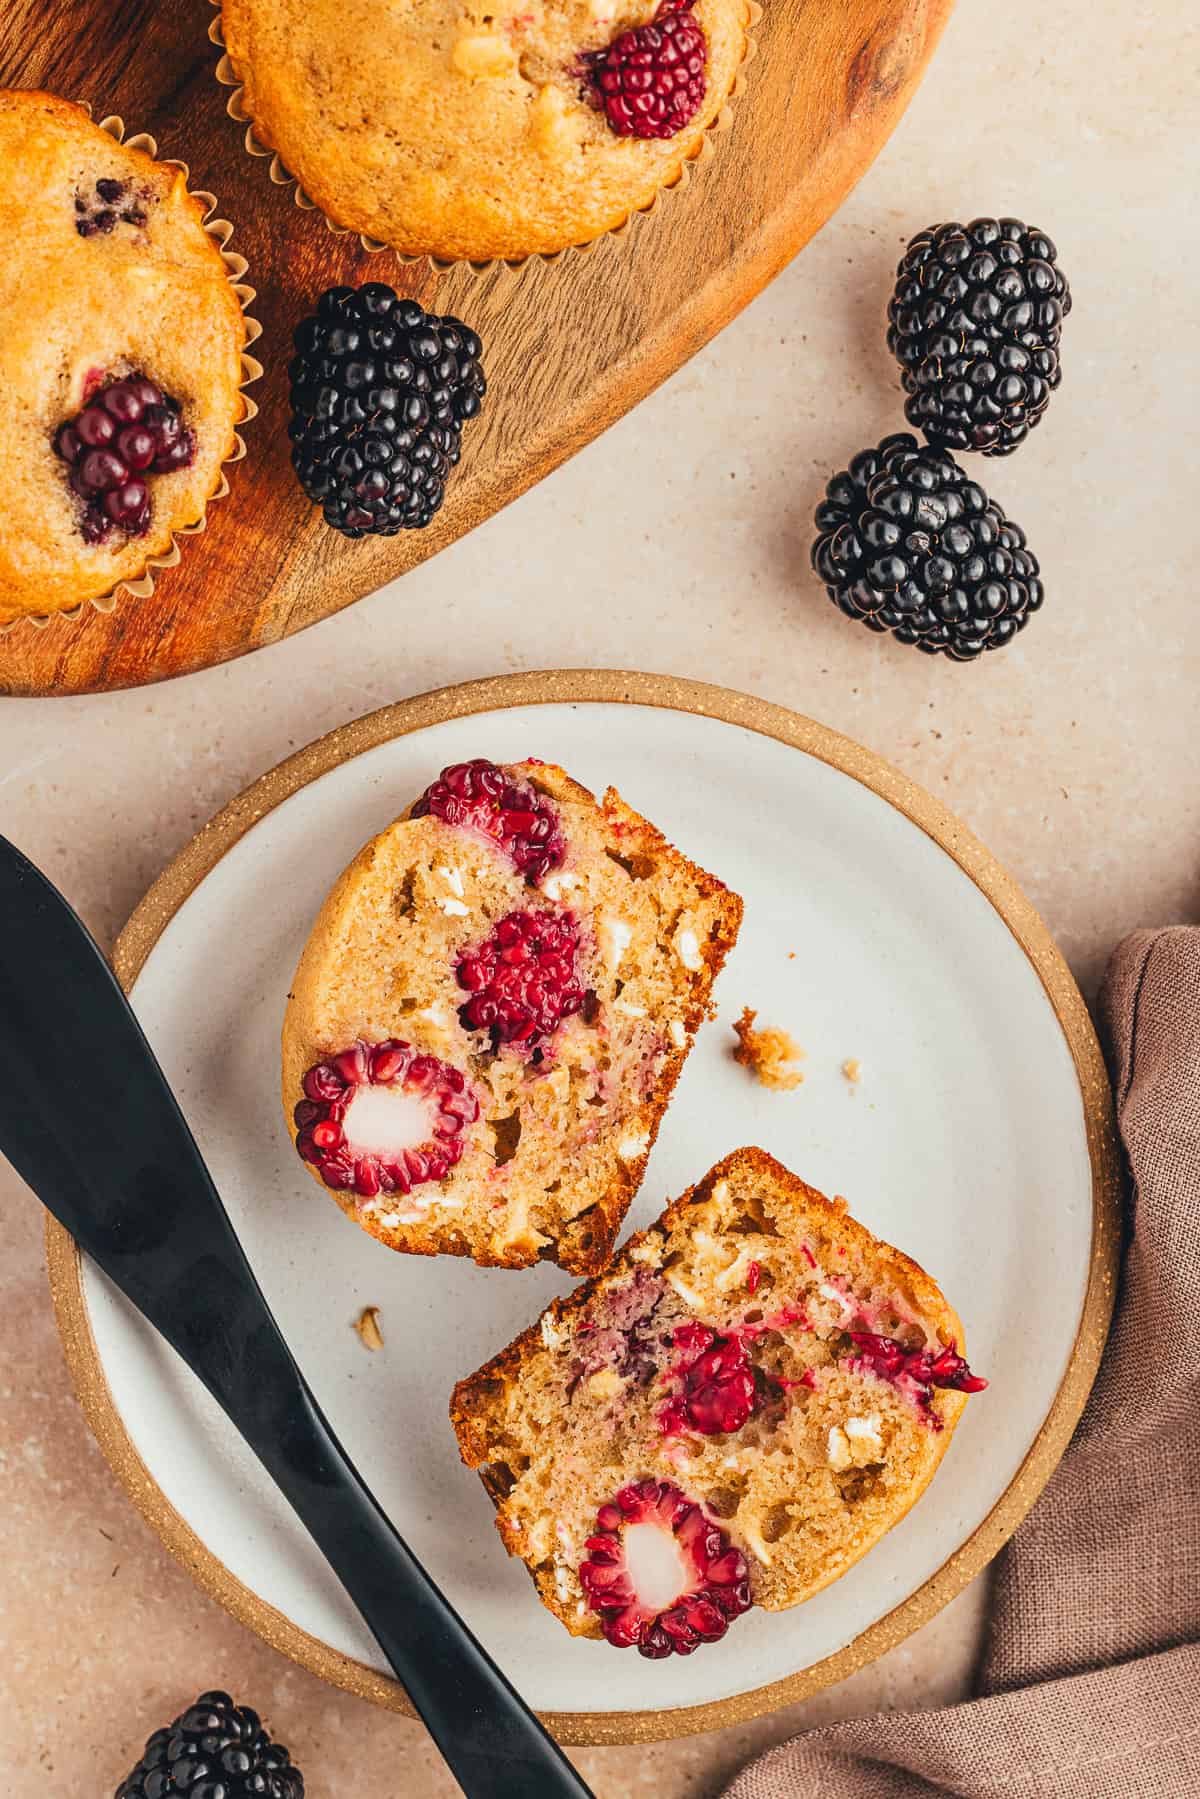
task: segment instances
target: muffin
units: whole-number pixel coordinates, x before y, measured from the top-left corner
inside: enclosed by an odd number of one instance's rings
[[[353,1220],[394,1250],[469,1255],[482,1264],[519,1268],[547,1258],[578,1274],[601,1270],[638,1186],[666,1104],[709,1005],[713,982],[738,933],[742,901],[674,848],[611,789],[601,803],[558,768],[536,761],[501,767],[481,759],[447,769],[407,814],[368,844],[337,883],[316,920],[289,997],[283,1032],[283,1100],[297,1153]]]
[[[150,560],[170,550],[174,532],[197,522],[221,480],[221,464],[232,454],[243,407],[240,391],[245,322],[219,246],[204,228],[202,205],[187,192],[184,173],[112,138],[78,105],[38,91],[0,90],[0,224],[7,249],[0,270],[0,461],[5,497],[0,553],[0,622],[69,610],[143,574]]]
[[[542,1600],[573,1635],[605,1639],[654,1660],[717,1640],[752,1604],[779,1611],[809,1598],[848,1570],[908,1512],[933,1478],[970,1394],[986,1386],[966,1365],[961,1322],[929,1276],[759,1149],[730,1155],[624,1247],[607,1274],[552,1304],[524,1334],[455,1390],[450,1412],[465,1463],[482,1475],[507,1550],[525,1560]]]
[[[403,253],[477,261],[552,253],[612,230],[676,180],[729,96],[746,50],[747,0],[501,0],[395,0],[381,9],[368,0],[223,0],[223,39],[257,138],[278,156],[334,225],[353,229]]]

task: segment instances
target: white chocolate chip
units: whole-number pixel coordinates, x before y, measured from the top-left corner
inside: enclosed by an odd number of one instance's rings
[[[548,1558],[551,1551],[551,1542],[552,1526],[550,1517],[545,1514],[537,1518],[527,1532],[527,1539],[529,1550],[539,1563]]]
[[[852,1464],[852,1455],[846,1432],[840,1427],[835,1425],[828,1431],[827,1448],[827,1461],[830,1468],[837,1473],[847,1470]]]
[[[618,1146],[618,1154],[622,1160],[629,1161],[637,1159],[647,1151],[649,1139],[645,1133],[632,1135],[624,1139]]]
[[[711,1197],[713,1201],[721,1206],[729,1199],[729,1186],[727,1181],[722,1180],[714,1186]]]
[[[589,1377],[587,1384],[589,1392],[593,1397],[601,1400],[614,1397],[624,1388],[624,1381],[615,1369],[610,1368],[601,1370]]]
[[[558,901],[564,893],[574,890],[580,886],[580,877],[569,871],[557,871],[546,876],[540,885],[544,895],[554,901]]]
[[[515,1196],[510,1200],[509,1213],[504,1226],[497,1234],[499,1244],[502,1248],[515,1247],[533,1254],[551,1240],[532,1226],[529,1217],[529,1200],[527,1196]]]
[[[676,954],[686,970],[698,971],[703,967],[703,963],[696,934],[690,929],[680,931],[676,940]]]
[[[454,894],[461,898],[464,892],[464,888],[461,874],[457,869],[448,867],[440,867],[434,871],[449,885]]]
[[[566,158],[578,149],[583,129],[581,117],[584,108],[578,106],[573,109],[566,96],[556,85],[548,84],[539,89],[530,111],[530,130],[538,151],[548,158]]]
[[[854,1308],[840,1291],[829,1283],[821,1283],[818,1289],[819,1293],[839,1306],[843,1318],[851,1318],[854,1314]]]
[[[698,1310],[703,1308],[703,1298],[691,1289],[672,1271],[668,1271],[665,1276],[667,1282],[687,1304]]]
[[[549,1349],[559,1349],[570,1340],[571,1333],[560,1326],[550,1314],[545,1314],[541,1320],[540,1327],[540,1334],[544,1346]]]
[[[681,1020],[677,1019],[671,1019],[667,1028],[670,1041],[677,1049],[685,1046],[687,1040],[686,1031]]]
[[[440,908],[447,916],[458,917],[466,917],[470,915],[470,908],[459,899],[447,897],[441,897],[436,901]]]
[[[716,1278],[715,1284],[718,1289],[725,1291],[743,1282],[747,1275],[750,1264],[755,1260],[755,1253],[749,1245],[742,1247],[733,1260]]]
[[[411,1205],[403,1209],[397,1209],[385,1212],[376,1210],[375,1215],[377,1222],[388,1228],[419,1223],[428,1216],[428,1208]],[[452,1202],[458,1204],[462,1202]]]
[[[631,1002],[622,999],[615,1002],[614,1010],[632,1018],[642,1018],[647,1016],[646,1008]]]
[[[654,1234],[645,1242],[630,1249],[628,1253],[630,1261],[656,1267],[661,1265],[663,1251],[661,1238]]]
[[[473,79],[498,77],[508,74],[516,67],[517,59],[512,45],[505,39],[495,34],[479,34],[461,37],[456,43],[452,53],[453,66],[461,73]]]
[[[771,1552],[757,1531],[749,1523],[740,1523],[739,1527],[741,1535],[754,1557],[765,1566],[770,1566],[772,1561]]]
[[[570,1597],[572,1589],[571,1572],[559,1563],[555,1569],[554,1575],[556,1592],[560,1602],[566,1602]]]
[[[614,973],[618,971],[624,956],[632,940],[633,934],[632,928],[621,919],[601,915],[597,921],[597,932],[603,957]]]
[[[543,1084],[560,1103],[565,1100],[569,1092],[570,1082],[570,1075],[568,1069],[560,1065],[545,1076]]]
[[[845,1421],[844,1428],[847,1439],[853,1444],[858,1451],[868,1450],[875,1460],[883,1455],[883,1444],[881,1430],[881,1419],[879,1413],[875,1412],[863,1417],[849,1416]]]

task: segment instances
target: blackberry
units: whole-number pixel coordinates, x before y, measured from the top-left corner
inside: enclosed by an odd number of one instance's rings
[[[812,551],[812,564],[832,600],[846,616],[927,652],[965,661],[1008,644],[1043,602],[1037,558],[1026,548],[1024,534],[944,450],[919,445],[910,434],[898,434],[859,454],[831,480],[815,516],[818,532]]]
[[[1012,453],[1038,422],[1061,378],[1059,351],[1062,322],[1072,305],[1067,279],[1056,265],[1057,251],[1049,237],[1017,220],[983,218],[965,226],[953,222],[923,230],[912,239],[898,267],[896,285],[889,306],[888,344],[901,366],[906,418],[934,444],[996,456]]]
[[[147,1742],[142,1758],[116,1789],[115,1799],[171,1799],[174,1794],[187,1794],[192,1799],[304,1799],[304,1779],[299,1769],[292,1764],[287,1748],[272,1741],[254,1710],[236,1705],[227,1693],[216,1691],[204,1693],[168,1727],[156,1731]]]
[[[56,455],[70,467],[69,484],[81,505],[78,527],[85,541],[92,545],[105,543],[116,529],[131,537],[147,533],[152,515],[147,478],[188,468],[195,460],[195,435],[183,423],[180,404],[145,376],[135,372],[93,387],[82,409],[58,428],[53,441]]]
[[[609,126],[616,135],[665,140],[681,132],[703,105],[707,84],[708,41],[691,11],[693,0],[664,0],[651,22],[622,32],[608,47],[586,56],[584,66],[596,103],[604,110]]]
[[[485,391],[480,338],[456,318],[428,314],[413,300],[399,298],[390,287],[373,281],[357,289],[336,286],[322,294],[315,314],[303,320],[294,334],[297,355],[290,364],[292,462],[307,496],[322,507],[327,523],[351,538],[427,527],[440,507],[450,470],[459,461],[461,426],[479,413]]]
[[[87,238],[97,235],[108,235],[122,222],[139,229],[147,223],[147,205],[153,198],[151,189],[143,187],[131,193],[131,183],[115,178],[99,178],[89,193],[84,187],[77,190],[74,201],[75,228],[79,236]]]

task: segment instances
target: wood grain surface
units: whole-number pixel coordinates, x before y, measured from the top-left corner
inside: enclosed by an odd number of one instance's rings
[[[727,323],[787,262],[831,214],[886,140],[917,85],[954,0],[767,0],[732,122],[682,188],[585,253],[478,272],[461,265],[447,271],[364,250],[356,238],[335,235],[244,151],[244,128],[227,116],[206,0],[7,0],[0,12],[0,85],[46,87],[156,136],[160,155],[188,163],[192,186],[216,193],[219,213],[236,224],[231,246],[249,259],[265,376],[251,391],[262,412],[246,429],[247,458],[229,471],[232,494],[211,506],[204,534],[181,542],[181,564],[160,574],[149,600],[122,595],[111,612],[16,629],[0,638],[0,695],[70,694],[137,685],[205,667],[280,639],[344,607],[450,543],[521,493],[635,404]],[[325,286],[381,278],[425,304],[463,317],[483,336],[490,390],[483,417],[464,432],[464,453],[441,513],[426,531],[352,543],[328,529],[300,492],[288,460],[286,371],[293,328]],[[672,446],[654,444],[647,455],[672,454]]]

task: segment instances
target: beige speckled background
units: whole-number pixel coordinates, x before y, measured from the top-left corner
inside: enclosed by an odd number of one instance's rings
[[[648,403],[512,509],[395,587],[276,649],[164,688],[68,702],[7,702],[0,711],[0,826],[48,870],[107,944],[156,872],[208,815],[258,773],[317,733],[398,696],[477,675],[556,665],[641,666],[737,686],[807,712],[879,750],[959,811],[1027,888],[1090,992],[1113,942],[1131,925],[1189,918],[1200,910],[1200,643],[1194,582],[1200,548],[1194,320],[1199,261],[1184,179],[1196,138],[1197,23],[1187,0],[1064,0],[1059,6],[962,0],[924,89],[881,159],[837,218],[758,302]],[[44,1284],[39,1210],[6,1169],[0,1175],[0,1766],[8,1799],[108,1793],[150,1729],[206,1684],[230,1685],[276,1721],[307,1770],[312,1798],[369,1791],[397,1799],[448,1799],[454,1790],[417,1726],[331,1692],[273,1655],[195,1591],[123,1500],[84,1427],[66,1381]],[[826,474],[901,419],[880,320],[896,254],[913,228],[985,210],[1032,216],[1056,238],[1077,298],[1066,332],[1066,384],[1031,442],[1011,461],[978,466],[1042,557],[1049,603],[1012,650],[973,669],[931,663],[842,622],[806,571],[810,515]],[[807,1722],[873,1707],[938,1703],[966,1686],[986,1600],[976,1588],[887,1660],[817,1700],[753,1725],[672,1745],[577,1752],[599,1799],[708,1799],[747,1754]]]

